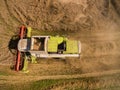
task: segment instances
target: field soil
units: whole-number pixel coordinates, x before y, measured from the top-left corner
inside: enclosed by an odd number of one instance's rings
[[[93,72],[96,76],[105,75],[107,71],[107,75],[117,73],[119,74],[120,66],[120,27],[120,10],[119,12],[120,6],[120,1],[118,0],[0,0],[0,75],[4,76],[0,78],[1,78],[0,83],[4,81],[1,80],[7,78],[5,82],[9,83],[13,83],[11,81],[16,79],[17,80],[25,75],[29,77],[24,80],[26,81],[31,77],[35,76],[39,76],[39,78],[34,80],[41,80],[40,76],[47,76],[42,78],[50,77],[51,79],[51,75],[55,76],[56,75],[72,75],[77,78],[76,74],[81,76],[81,74],[86,76],[87,75],[91,76]],[[15,43],[11,43],[11,39],[14,40],[16,39],[12,37],[18,34],[20,25],[31,26],[32,28],[34,33],[32,34],[41,33],[47,34],[51,33],[54,35],[62,35],[66,36],[71,39],[81,40],[82,48],[81,57],[79,58],[54,59],[39,59],[38,64],[29,64],[29,72],[30,73],[22,75],[24,74],[20,72],[14,72],[16,71],[10,69],[11,65],[15,64],[15,54],[13,53],[15,48]],[[113,76],[111,81],[109,80],[110,82],[117,79]],[[64,76],[60,76],[58,78],[62,77]],[[16,76],[16,78],[14,77],[12,76]]]

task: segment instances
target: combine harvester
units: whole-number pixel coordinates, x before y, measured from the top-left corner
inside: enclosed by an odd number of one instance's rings
[[[38,57],[43,58],[57,58],[74,57],[80,57],[81,49],[81,45],[80,41],[73,40],[69,40],[65,37],[55,36],[31,36],[31,28],[29,27],[22,26],[20,29],[20,39],[18,43],[18,50],[16,62],[16,71],[18,71],[22,68],[24,72],[27,68],[27,64],[28,64],[27,58],[30,58],[33,63],[36,63],[36,60],[34,60]],[[21,61],[21,58],[25,59],[23,60],[25,61]]]

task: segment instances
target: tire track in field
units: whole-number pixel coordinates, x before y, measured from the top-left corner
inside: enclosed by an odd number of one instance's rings
[[[89,73],[82,74],[72,75],[59,75],[45,76],[32,76],[26,75],[28,76],[24,75],[16,76],[12,75],[14,76],[8,76],[10,75],[6,76],[2,76],[1,74],[0,79],[0,83],[17,83],[26,82],[35,81],[49,79],[63,79],[78,78],[82,78],[95,77],[106,76],[118,74],[119,75],[120,74],[120,70],[112,70],[108,71],[99,72]]]

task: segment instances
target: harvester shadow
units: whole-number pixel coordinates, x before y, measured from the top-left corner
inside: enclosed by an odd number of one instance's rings
[[[9,42],[8,47],[10,52],[15,55],[17,50],[17,46],[19,39],[18,35],[14,35],[14,37],[13,35]]]

